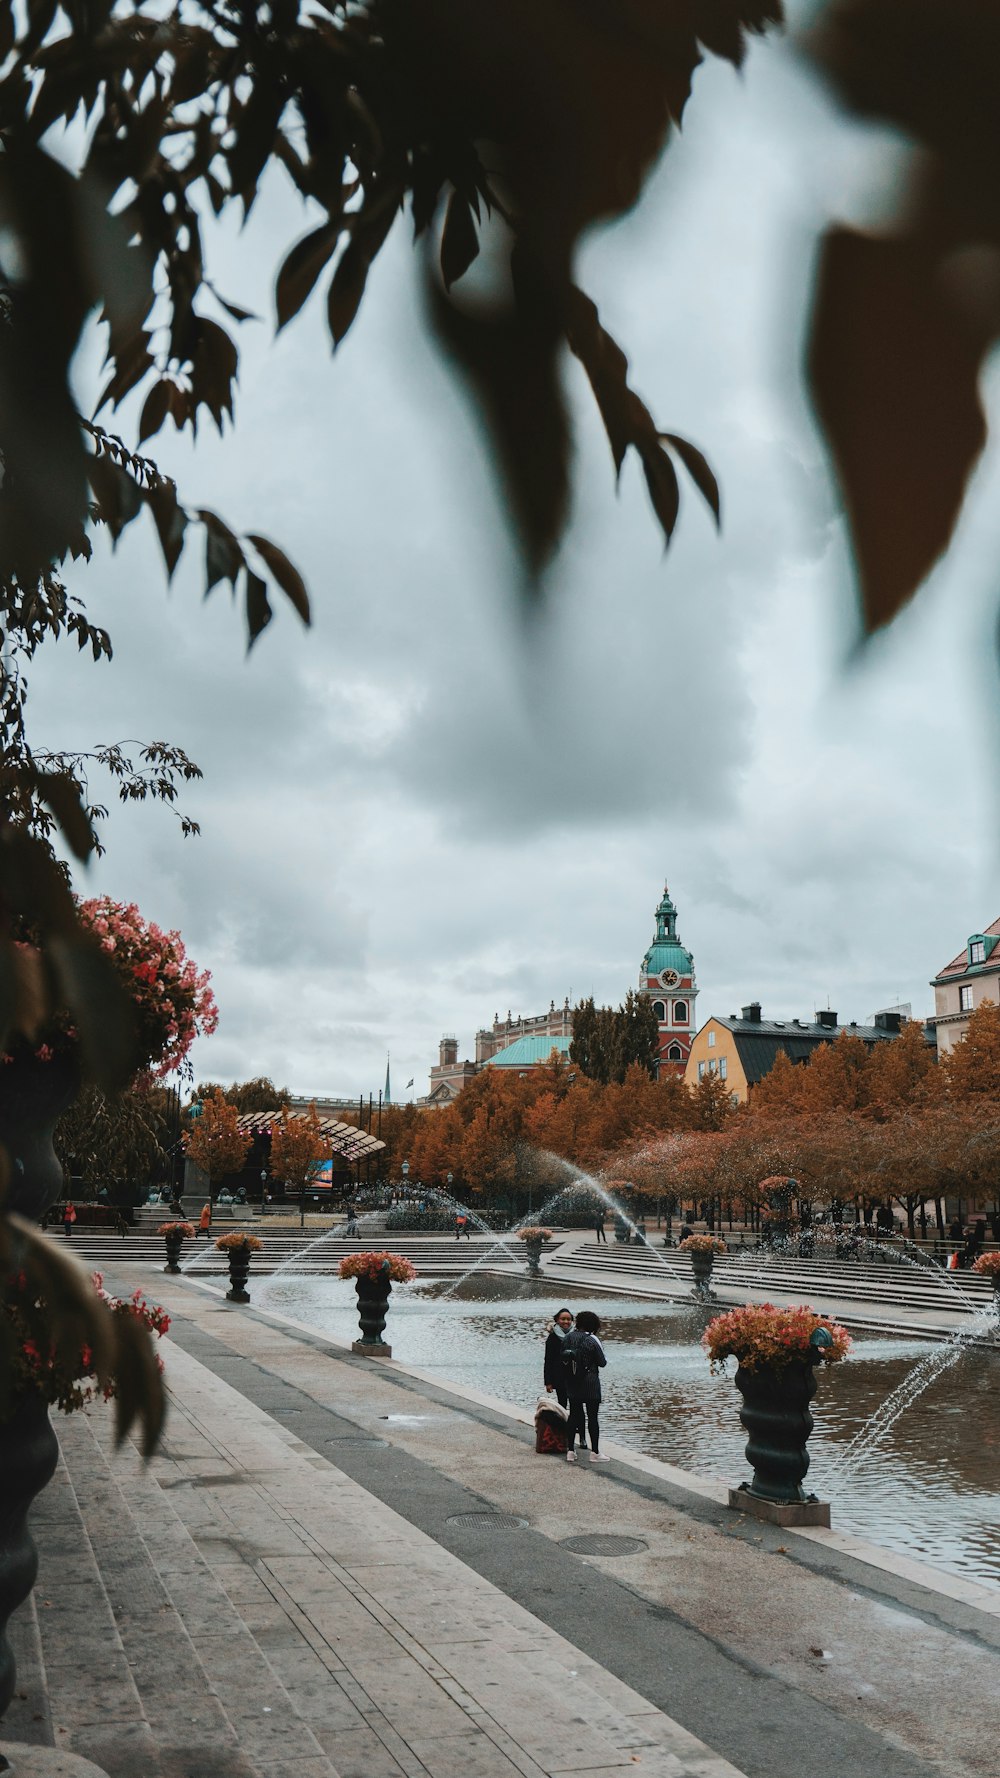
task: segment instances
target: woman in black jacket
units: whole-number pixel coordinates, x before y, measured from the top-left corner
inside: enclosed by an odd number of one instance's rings
[[[596,1463],[609,1460],[599,1452],[599,1408],[602,1397],[600,1371],[607,1363],[602,1343],[597,1336],[602,1325],[596,1313],[584,1310],[577,1315],[575,1329],[562,1341],[562,1356],[569,1406],[567,1462],[576,1462],[574,1443],[577,1438],[584,1449],[584,1415],[590,1436],[591,1460]]]
[[[557,1312],[549,1329],[545,1344],[543,1377],[546,1393],[555,1393],[561,1406],[565,1408],[568,1404],[566,1381],[568,1373],[562,1357],[565,1338],[573,1327],[573,1316],[566,1307]]]

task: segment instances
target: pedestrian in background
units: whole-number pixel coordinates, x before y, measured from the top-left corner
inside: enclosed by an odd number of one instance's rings
[[[63,1219],[64,1233],[67,1238],[71,1238],[73,1231],[73,1226],[77,1218],[77,1213],[72,1202],[67,1202],[63,1214]]]
[[[211,1201],[204,1203],[199,1219],[199,1224],[196,1238],[202,1235],[207,1237],[210,1236],[211,1228],[212,1210]]]
[[[596,1214],[594,1224],[597,1240],[606,1244],[607,1239],[605,1229],[605,1224],[606,1220],[604,1210],[600,1209]]]

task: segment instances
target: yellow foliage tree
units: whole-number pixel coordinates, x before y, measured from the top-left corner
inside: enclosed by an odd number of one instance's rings
[[[298,1194],[304,1192],[315,1177],[320,1163],[331,1156],[331,1143],[322,1130],[314,1103],[305,1114],[290,1116],[286,1114],[273,1123],[271,1133],[270,1171],[273,1177],[284,1181],[286,1188]]]
[[[220,1178],[237,1172],[242,1168],[252,1145],[252,1138],[239,1130],[239,1113],[223,1096],[222,1092],[212,1090],[201,1102],[201,1112],[193,1121],[184,1138],[185,1151],[188,1158],[203,1170],[214,1184]]]

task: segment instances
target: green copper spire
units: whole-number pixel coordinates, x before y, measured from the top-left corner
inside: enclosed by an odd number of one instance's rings
[[[654,940],[644,956],[640,972],[642,986],[647,976],[660,976],[662,972],[669,970],[676,971],[678,977],[693,977],[694,969],[692,956],[679,940],[676,927],[677,916],[676,909],[665,883],[663,895],[656,909],[656,928]]]

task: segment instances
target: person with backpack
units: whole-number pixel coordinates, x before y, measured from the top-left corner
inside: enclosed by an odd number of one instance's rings
[[[585,1418],[590,1440],[591,1462],[609,1461],[599,1450],[599,1409],[602,1397],[600,1371],[607,1363],[603,1346],[598,1336],[601,1324],[599,1317],[593,1311],[581,1310],[577,1316],[575,1328],[565,1335],[562,1345],[562,1360],[569,1414],[567,1429],[567,1462],[576,1462],[575,1441],[580,1440],[581,1448],[585,1448],[584,1434]]]

